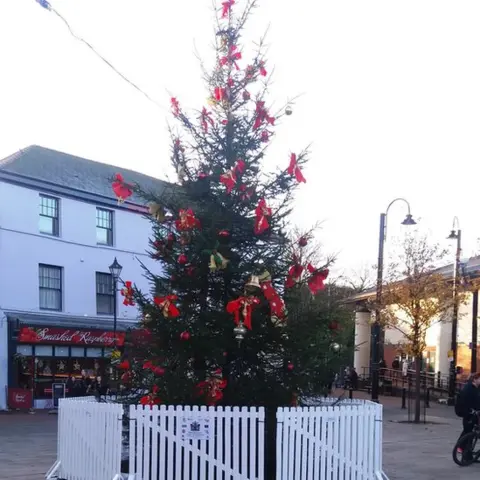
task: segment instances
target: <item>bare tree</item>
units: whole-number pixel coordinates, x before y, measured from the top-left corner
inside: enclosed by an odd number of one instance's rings
[[[383,288],[382,301],[380,307],[382,323],[389,327],[397,330],[404,336],[405,350],[415,358],[415,423],[420,422],[420,400],[421,396],[420,385],[422,361],[423,353],[426,347],[426,334],[428,329],[437,322],[445,321],[446,317],[453,305],[454,299],[451,278],[439,272],[438,267],[444,260],[447,252],[436,245],[429,244],[427,237],[407,236],[403,243],[398,262],[389,268],[390,273]],[[458,301],[464,302],[464,292],[459,292]]]

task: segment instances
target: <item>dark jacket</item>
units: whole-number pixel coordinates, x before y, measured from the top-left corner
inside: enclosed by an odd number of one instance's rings
[[[470,414],[472,410],[480,411],[480,392],[478,387],[474,386],[470,380],[462,390],[460,394],[462,409],[466,415]]]

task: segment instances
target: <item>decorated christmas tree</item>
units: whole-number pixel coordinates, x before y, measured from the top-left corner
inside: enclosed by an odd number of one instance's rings
[[[341,328],[337,319],[321,314],[313,297],[323,291],[328,274],[328,261],[313,260],[308,252],[310,235],[294,236],[289,222],[294,190],[306,182],[302,169],[307,160],[307,152],[285,152],[282,164],[276,172],[265,172],[262,164],[276,125],[293,111],[289,103],[276,113],[272,112],[266,98],[268,90],[268,66],[262,47],[250,61],[244,58],[240,41],[242,30],[256,3],[252,0],[237,15],[238,1],[224,1],[218,12],[216,39],[216,65],[212,73],[206,75],[210,96],[197,112],[186,112],[179,97],[170,98],[175,125],[171,130],[171,160],[179,181],[160,192],[148,192],[118,175],[111,186],[121,202],[136,192],[148,202],[153,234],[150,243],[152,257],[158,260],[160,274],[144,271],[151,282],[151,292],[136,290],[135,279],[129,279],[122,291],[126,304],[139,306],[142,316],[143,342],[134,342],[121,359],[122,381],[127,388],[138,389],[140,403],[147,405],[159,404],[236,405],[273,407],[296,405],[299,398],[324,392],[338,363],[336,336]]]

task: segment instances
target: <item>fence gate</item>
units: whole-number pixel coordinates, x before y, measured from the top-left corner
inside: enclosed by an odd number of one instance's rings
[[[130,434],[129,473],[136,473],[135,480],[264,480],[264,420],[265,414],[263,408],[216,407],[162,406],[145,407],[133,405],[130,408]]]
[[[342,402],[342,406],[333,406],[301,408],[280,408],[277,412],[277,480],[370,480],[382,478],[381,462],[382,436],[382,406],[369,402],[346,404]]]

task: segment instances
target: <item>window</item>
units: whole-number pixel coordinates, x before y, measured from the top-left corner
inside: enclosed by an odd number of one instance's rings
[[[62,310],[62,268],[60,267],[41,264],[39,266],[39,303],[40,309],[60,311]]]
[[[40,233],[56,236],[59,236],[59,199],[50,196],[40,195],[39,224],[39,229]]]
[[[96,208],[96,230],[97,244],[106,245],[113,246],[113,213],[112,211],[100,208]]]
[[[96,272],[96,292],[97,314],[109,315],[113,315],[115,297],[114,292],[113,280],[111,274]]]

